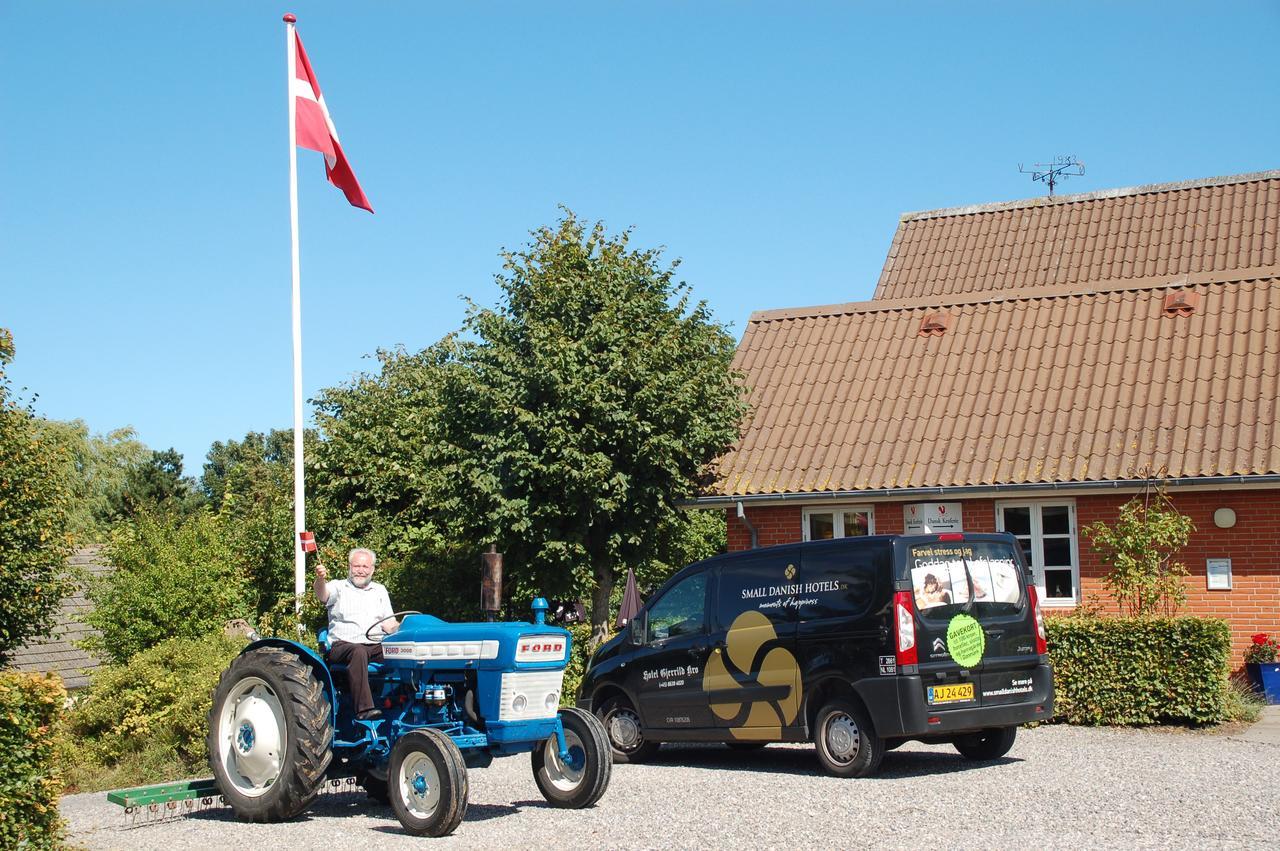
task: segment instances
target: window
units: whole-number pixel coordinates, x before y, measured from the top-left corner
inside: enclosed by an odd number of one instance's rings
[[[1030,502],[1024,503],[1002,502],[996,505],[997,529],[1014,534],[1020,542],[1025,559],[1031,567],[1041,599],[1048,605],[1074,605],[1078,599],[1079,577],[1079,564],[1075,525],[1074,504],[1069,502]]]
[[[796,609],[794,602],[799,596],[783,586],[800,582],[801,548],[797,545],[787,547],[748,551],[722,561],[714,606],[717,629],[729,629],[743,612],[754,611],[764,615],[773,625],[776,634],[781,636],[793,627]]]
[[[646,643],[664,640],[682,635],[699,634],[705,631],[705,612],[707,573],[704,571],[681,581],[666,592],[649,610],[646,637]]]
[[[874,515],[872,506],[836,506],[819,508],[806,508],[803,512],[803,541],[825,540],[835,538],[864,536],[874,533]]]

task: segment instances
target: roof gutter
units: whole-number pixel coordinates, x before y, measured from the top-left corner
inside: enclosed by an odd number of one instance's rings
[[[893,488],[865,490],[845,490],[821,492],[799,492],[768,494],[706,496],[679,502],[681,506],[698,508],[737,507],[741,517],[744,505],[771,503],[805,502],[809,504],[871,498],[891,499],[1015,493],[1033,491],[1072,491],[1140,488],[1145,484],[1144,480],[1118,480],[999,484],[944,487]],[[1161,479],[1160,483],[1169,487],[1251,485],[1280,485],[1280,475],[1237,475],[1206,477],[1184,477]]]

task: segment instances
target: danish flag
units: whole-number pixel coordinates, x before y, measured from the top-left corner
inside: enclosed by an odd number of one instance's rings
[[[319,85],[296,29],[294,33],[295,63],[295,78],[291,81],[296,113],[296,145],[322,153],[325,157],[326,175],[328,181],[341,190],[352,205],[374,213],[371,205],[360,186],[339,142],[336,130],[327,108]]]

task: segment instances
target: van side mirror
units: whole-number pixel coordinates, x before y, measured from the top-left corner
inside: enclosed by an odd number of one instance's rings
[[[628,639],[631,644],[636,645],[644,645],[645,627],[647,619],[647,612],[641,612],[627,624],[629,632]]]

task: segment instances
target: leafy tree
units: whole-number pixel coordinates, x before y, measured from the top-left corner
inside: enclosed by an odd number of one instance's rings
[[[68,462],[64,449],[41,428],[32,410],[13,399],[5,369],[14,356],[13,338],[8,329],[0,329],[0,589],[0,664],[28,638],[48,632],[67,587],[63,570],[70,547],[67,526],[72,494],[66,474]]]
[[[204,509],[186,517],[175,514],[141,514],[113,530],[106,554],[115,570],[90,581],[87,594],[95,606],[84,619],[102,633],[85,641],[86,647],[120,664],[140,651],[173,637],[198,638],[221,630],[228,620],[251,617],[251,589],[233,548],[217,517]]]
[[[152,451],[149,458],[128,470],[122,490],[110,498],[110,511],[114,519],[125,519],[147,514],[176,512],[181,515],[188,515],[200,508],[204,501],[191,479],[183,477],[183,463],[181,454],[172,448]]]
[[[41,428],[65,449],[68,463],[66,475],[71,485],[71,507],[69,517],[69,531],[77,543],[98,543],[105,540],[113,520],[114,508],[123,498],[130,473],[151,459],[151,451],[138,439],[135,431],[127,426],[104,434],[91,434],[83,420],[64,421],[40,420]]]
[[[215,510],[221,509],[227,490],[229,479],[234,479],[237,471],[249,479],[258,479],[264,471],[289,470],[291,475],[293,435],[291,430],[277,429],[265,434],[251,431],[241,440],[215,441],[207,454],[200,482],[200,489]]]
[[[1148,487],[1145,493],[1130,500],[1121,507],[1114,525],[1100,520],[1083,528],[1093,547],[1110,566],[1110,571],[1102,578],[1123,613],[1139,616],[1175,613],[1186,601],[1185,578],[1187,570],[1184,564],[1175,560],[1178,552],[1185,547],[1195,527],[1191,519],[1178,511],[1163,488]]]
[[[504,252],[504,273],[497,277],[503,300],[494,310],[471,306],[461,338],[444,341],[435,429],[438,453],[443,462],[439,505],[467,541],[496,543],[505,552],[519,592],[590,593],[595,641],[608,635],[610,593],[627,566],[672,562],[690,519],[676,505],[708,482],[710,464],[736,440],[745,408],[739,377],[730,370],[735,343],[702,302],[691,304],[689,287],[674,278],[676,264],[663,264],[660,251],[631,248],[628,232],[611,237],[600,222],[588,228],[569,211],[557,225],[533,232],[533,242],[519,252]]]
[[[350,546],[366,546],[378,552],[379,581],[385,582],[397,607],[416,608],[445,617],[473,616],[478,600],[478,543],[456,533],[440,512],[439,502],[448,485],[444,473],[445,460],[439,440],[440,422],[449,415],[439,400],[443,372],[453,348],[449,340],[413,355],[401,349],[379,351],[380,373],[361,375],[347,385],[322,391],[316,403],[317,423],[325,437],[308,457],[314,459],[314,473],[309,473],[311,523],[322,541],[335,549],[325,557],[335,561]]]
[[[227,540],[252,589],[255,610],[260,614],[270,611],[286,596],[292,605],[294,584],[293,513],[293,435],[291,430],[274,430],[267,434],[250,432],[240,441],[215,442],[209,451],[200,488],[216,509]],[[308,431],[303,435],[308,454],[314,455],[314,432]]]

